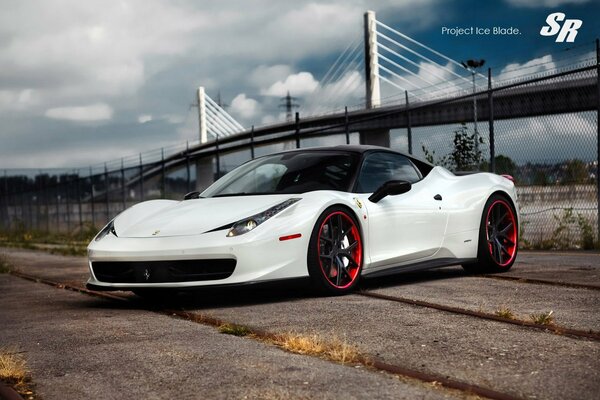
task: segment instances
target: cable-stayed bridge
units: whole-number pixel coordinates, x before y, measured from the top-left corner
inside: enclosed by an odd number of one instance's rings
[[[377,20],[374,12],[370,11],[364,15],[364,40],[357,38],[346,47],[320,81],[318,86],[305,100],[304,108],[299,113],[299,119],[255,128],[243,128],[205,94],[203,87],[198,90],[199,104],[202,96],[206,97],[207,111],[199,110],[201,148],[211,138],[216,141],[228,142],[237,137],[259,136],[296,130],[329,128],[348,122],[361,133],[361,143],[370,144],[389,145],[389,134],[386,130],[409,127],[403,111],[408,107],[416,110],[411,121],[412,126],[440,125],[460,121],[474,121],[477,112],[482,120],[488,120],[490,111],[487,103],[488,89],[505,88],[494,103],[494,118],[499,119],[592,110],[597,108],[596,78],[574,76],[573,70],[587,71],[596,65],[595,54],[584,54],[580,57],[569,57],[565,60],[541,59],[536,63],[505,69],[494,77],[491,70],[478,71],[428,46]],[[560,74],[563,68],[575,77],[556,82],[545,78],[551,74]],[[518,89],[526,79],[539,79],[535,90]],[[564,98],[559,102],[549,101],[557,96]]]

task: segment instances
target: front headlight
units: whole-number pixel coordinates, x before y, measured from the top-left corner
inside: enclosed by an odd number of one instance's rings
[[[228,232],[226,237],[231,237],[238,236],[251,231],[264,222],[300,200],[300,198],[293,198],[287,200],[272,207],[263,212],[260,213],[236,222]]]
[[[94,240],[99,241],[105,237],[110,233],[111,233],[115,236],[117,236],[114,226],[114,219],[113,219],[97,234]]]

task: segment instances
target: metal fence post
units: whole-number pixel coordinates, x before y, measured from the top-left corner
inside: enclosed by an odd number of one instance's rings
[[[39,205],[39,194],[38,190],[34,190],[33,192],[32,199],[35,203],[34,206],[35,214],[34,212],[35,218],[35,230],[38,231],[40,230],[39,223],[40,214]]]
[[[70,230],[70,221],[71,223],[70,214],[70,203],[69,198],[70,190],[69,192],[70,183],[68,178],[67,178],[64,184],[65,190],[64,188],[65,198],[66,219],[67,228],[67,232],[71,231]]]
[[[489,116],[488,120],[489,126],[489,138],[490,154],[490,158],[489,171],[493,173],[495,172],[495,143],[494,120],[493,95],[491,73],[491,68],[488,68],[488,96]]]
[[[126,203],[127,197],[125,177],[124,165],[124,161],[122,157],[121,160],[121,166],[120,173],[121,181],[122,201],[122,210],[126,210]]]
[[[7,172],[5,168],[4,173],[4,185],[3,202],[6,208],[6,219],[4,222],[3,226],[8,230],[10,226],[9,207],[8,184]]]
[[[251,159],[254,159],[255,155],[254,140],[254,125],[251,126],[250,137],[250,143]]]
[[[191,192],[191,172],[190,167],[189,146],[189,141],[186,141],[186,157],[185,155],[186,161],[186,169],[187,177],[186,175],[187,181],[186,191],[187,193]]]
[[[161,148],[161,198],[165,198],[166,193],[165,176],[165,171],[164,152],[164,148]]]
[[[55,186],[55,195],[56,203],[55,201],[56,209],[56,228],[57,232],[60,232],[60,203],[60,190],[59,181],[57,177],[57,182]]]
[[[109,220],[110,222],[110,208],[109,187],[109,177],[108,172],[107,165],[105,162],[104,167],[105,188],[105,194],[106,218],[107,224]]]
[[[42,214],[41,209],[41,203],[43,191],[43,186],[42,177],[40,173],[36,178],[38,181],[36,187],[36,198],[37,196],[36,205],[36,229],[41,232],[41,227],[40,222]]]
[[[412,150],[413,152],[412,145],[412,134],[411,117],[409,100],[408,95],[408,93],[405,89],[405,97],[407,120],[407,129],[408,149],[408,153],[412,155]]]
[[[28,229],[31,230],[33,229],[33,206],[32,202],[33,202],[32,194],[28,189],[25,193],[28,205],[28,221],[29,219]]]
[[[49,199],[49,193],[47,184],[49,183],[49,175],[48,178],[43,185],[43,189],[46,215],[46,232],[49,233],[50,231],[50,213],[49,208],[50,204]]]
[[[80,172],[81,171],[77,170],[76,192],[76,193],[78,205],[78,211],[80,231],[84,230],[83,229],[83,215],[82,211],[81,190],[81,179]]]
[[[295,134],[296,144],[296,148],[300,148],[300,138],[299,119],[299,112],[296,112],[295,115]]]
[[[91,207],[91,214],[92,226],[95,230],[96,226],[95,221],[95,201],[94,190],[93,177],[92,168],[90,165],[89,171],[90,185],[90,189],[91,197],[90,195]]]
[[[597,94],[596,92],[597,100],[597,157],[596,172],[597,194],[597,240],[600,244],[600,39],[597,38],[595,42],[596,42],[596,59],[597,63],[596,67],[597,77]]]
[[[140,200],[143,201],[144,201],[144,187],[143,168],[142,155],[140,152],[139,157],[139,170],[140,190]]]
[[[349,125],[348,110],[347,106],[345,106],[345,132],[346,144],[350,144],[349,129]]]

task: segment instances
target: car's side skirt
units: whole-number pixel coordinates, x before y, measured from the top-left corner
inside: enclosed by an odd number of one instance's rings
[[[476,262],[477,258],[440,258],[420,262],[412,264],[406,264],[398,266],[393,266],[380,269],[371,272],[367,270],[364,270],[362,275],[367,278],[386,276],[403,272],[408,272],[456,265],[471,263]]]

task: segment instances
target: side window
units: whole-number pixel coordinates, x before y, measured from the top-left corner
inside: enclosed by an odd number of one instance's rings
[[[384,152],[380,152],[367,155],[364,161],[358,178],[357,189],[358,193],[371,193],[384,183],[391,180],[403,180],[413,183],[418,181],[422,178],[412,163],[408,158],[401,155]]]

